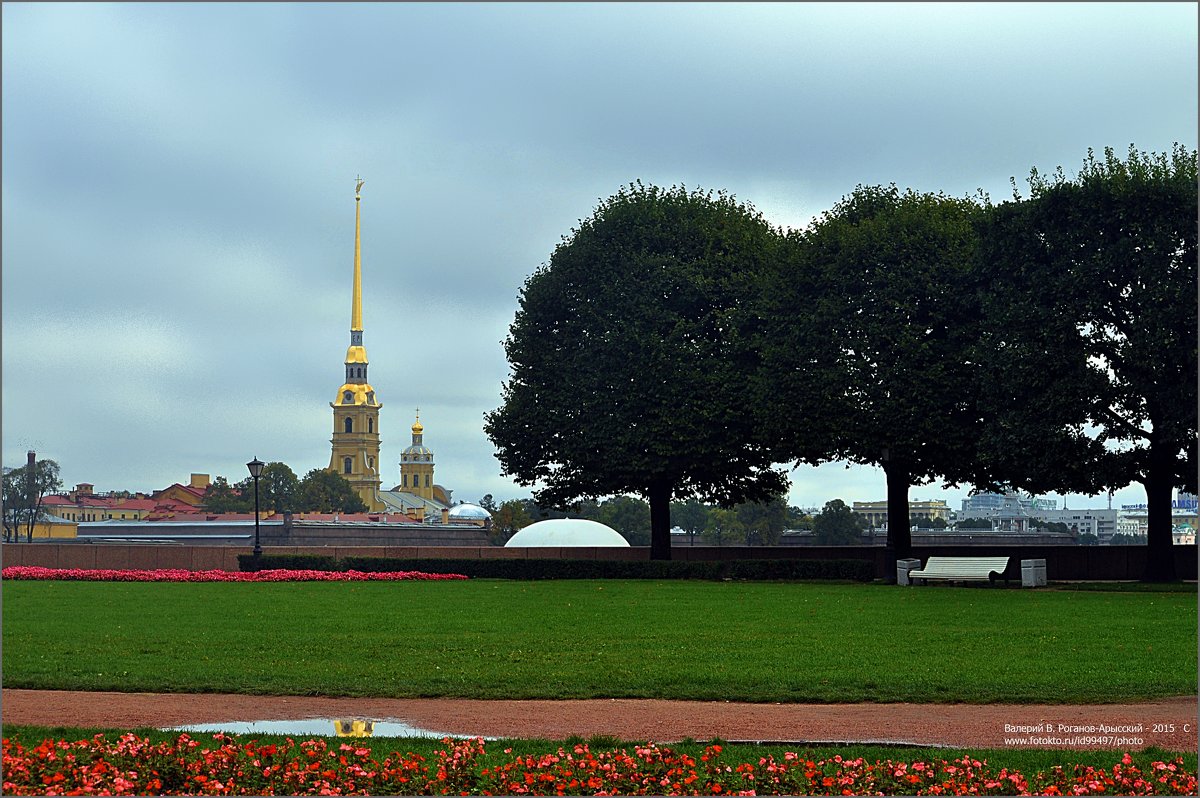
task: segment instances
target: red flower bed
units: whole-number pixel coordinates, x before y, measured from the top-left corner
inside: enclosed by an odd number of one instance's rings
[[[101,734],[88,741],[46,740],[30,750],[6,738],[3,742],[3,792],[14,795],[145,794],[430,795],[434,794],[607,795],[747,795],[764,794],[831,795],[899,794],[1184,795],[1196,794],[1197,776],[1184,770],[1182,761],[1154,762],[1149,773],[1136,768],[1127,754],[1109,770],[1078,766],[1069,771],[1056,767],[1047,773],[1021,774],[971,759],[906,762],[832,759],[812,761],[793,753],[746,762],[724,761],[721,746],[710,746],[699,759],[651,745],[628,751],[592,752],[585,744],[541,756],[510,756],[510,749],[490,764],[483,762],[483,740],[450,741],[430,762],[420,755],[392,753],[379,762],[368,748],[346,744],[331,750],[322,739],[263,746],[255,742],[237,743],[229,735],[213,735],[213,744],[202,744],[184,733],[172,742],[154,743],[129,733],[110,743]]]
[[[337,572],[308,570],[266,570],[255,572],[231,572],[219,570],[193,571],[178,569],[134,570],[83,569],[56,569],[27,566],[9,566],[0,570],[0,578],[18,580],[118,581],[127,582],[279,582],[302,581],[389,581],[412,580],[462,580],[468,577],[458,574],[434,574],[415,571],[371,573],[352,571]]]

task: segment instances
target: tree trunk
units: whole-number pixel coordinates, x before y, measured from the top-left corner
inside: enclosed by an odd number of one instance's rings
[[[665,483],[655,483],[650,486],[647,495],[649,501],[651,529],[651,547],[650,556],[652,560],[671,560],[671,548],[670,531],[671,527],[670,510],[671,486]]]
[[[34,527],[36,520],[33,507],[34,503],[33,497],[35,492],[36,470],[35,452],[30,450],[27,454],[27,464],[26,468],[27,472],[26,483],[27,503],[26,510],[30,514],[27,520],[27,542],[32,543]]]
[[[1144,486],[1147,494],[1147,554],[1146,567],[1142,580],[1146,582],[1168,582],[1177,581],[1173,550],[1173,529],[1172,506],[1174,455],[1157,435],[1151,434],[1149,458]]]
[[[894,461],[890,461],[883,464],[887,485],[888,519],[887,541],[888,557],[888,580],[895,579],[895,560],[909,557],[911,553],[911,538],[908,496],[911,477],[908,468],[902,464]]]

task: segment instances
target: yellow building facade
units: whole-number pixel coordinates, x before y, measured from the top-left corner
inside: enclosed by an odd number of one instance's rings
[[[350,342],[345,359],[345,380],[330,405],[333,411],[333,431],[330,470],[340,474],[347,480],[373,513],[386,508],[378,495],[381,485],[379,410],[383,407],[368,380],[368,358],[363,342],[361,273],[361,189],[364,182],[359,178],[356,187],[355,235]]]
[[[77,537],[78,529],[78,521],[66,519],[48,512],[44,512],[35,523],[32,532],[32,539],[72,539]],[[23,522],[16,527],[15,541],[20,542],[28,540],[28,526]]]
[[[423,445],[423,428],[418,415],[411,429],[413,443],[402,452],[400,464],[401,477],[400,490],[414,494],[425,500],[442,500],[435,494],[434,473],[434,460],[432,451]]]
[[[948,520],[950,509],[944,500],[930,500],[928,501],[909,501],[909,508],[910,518]],[[871,528],[886,526],[888,510],[888,501],[862,502],[854,501],[851,508],[854,512],[864,517]]]

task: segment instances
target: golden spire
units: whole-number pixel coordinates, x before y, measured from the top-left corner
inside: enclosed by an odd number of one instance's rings
[[[338,397],[332,405],[371,405],[377,407],[382,407],[369,383],[367,374],[368,360],[363,341],[361,302],[361,237],[360,192],[365,181],[358,176],[356,186],[356,213],[354,267],[352,299],[352,318],[350,336],[350,345],[347,350],[345,359],[346,383],[339,389]]]
[[[356,176],[356,214],[353,282],[351,331],[362,331],[361,290],[361,254],[360,231],[360,213],[361,189],[365,181]]]

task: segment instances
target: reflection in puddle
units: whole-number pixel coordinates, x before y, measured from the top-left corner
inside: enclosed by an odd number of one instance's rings
[[[378,720],[357,718],[353,719],[307,718],[309,719],[237,721],[182,725],[165,728],[166,731],[181,731],[193,733],[266,734],[292,736],[383,737],[421,737],[439,739],[448,736],[458,738],[466,736],[419,728],[395,719]]]

